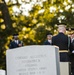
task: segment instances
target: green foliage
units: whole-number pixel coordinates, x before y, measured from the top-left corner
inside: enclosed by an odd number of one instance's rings
[[[54,34],[58,33],[56,31],[58,22],[59,23],[66,23],[67,27],[69,28],[73,27],[74,29],[74,3],[73,5],[74,1],[73,0],[69,1],[70,0],[45,0],[47,1],[40,0],[34,3],[33,1],[32,3],[32,0],[29,2],[28,2],[24,0],[20,0],[20,1],[24,1],[20,3],[19,4],[19,0],[14,0],[16,1],[15,2],[14,4],[11,0],[8,1],[10,2],[6,2],[3,0],[1,1],[0,2],[0,61],[1,61],[0,63],[1,69],[5,69],[5,61],[6,51],[8,48],[8,44],[9,46],[10,41],[12,38],[12,34],[17,33],[19,34],[19,39],[23,41],[24,43],[24,45],[42,45],[43,43],[46,39],[46,35],[49,31],[50,32]],[[32,6],[31,11],[29,7],[28,12],[28,14],[26,15],[22,13],[26,13],[27,11],[26,9],[28,6],[25,8],[24,8],[25,6],[21,8],[22,4],[24,5],[29,4],[33,5]],[[13,9],[14,7],[15,11]],[[41,2],[40,4],[38,3]],[[26,12],[23,12],[24,11]]]

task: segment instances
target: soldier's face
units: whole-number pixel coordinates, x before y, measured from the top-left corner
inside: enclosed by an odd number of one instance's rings
[[[18,36],[14,36],[14,39],[17,40],[18,38]]]
[[[52,35],[47,35],[47,39],[50,40],[52,39]]]

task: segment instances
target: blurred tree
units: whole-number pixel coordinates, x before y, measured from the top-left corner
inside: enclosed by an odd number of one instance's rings
[[[11,23],[10,19],[11,21],[9,14],[8,9],[4,1],[1,1],[0,5],[1,19],[1,23],[0,27],[1,25],[0,34],[0,68],[5,69],[5,64],[6,60],[4,59],[6,59],[5,54],[5,50],[6,50],[4,46],[7,41],[6,39],[8,36],[9,31],[11,34]]]

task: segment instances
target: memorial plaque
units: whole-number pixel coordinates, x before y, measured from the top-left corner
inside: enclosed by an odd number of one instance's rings
[[[7,68],[7,75],[60,75],[60,68],[59,63],[60,65],[59,60],[59,52],[57,47],[51,46],[47,46],[43,45],[41,46],[37,45],[33,45],[31,46],[27,46],[18,48],[12,49],[7,50],[6,54]]]

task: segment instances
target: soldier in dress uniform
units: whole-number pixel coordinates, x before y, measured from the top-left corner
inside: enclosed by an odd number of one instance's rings
[[[51,45],[52,43],[52,33],[49,33],[45,36],[47,36],[47,38],[45,42],[44,41],[44,45]]]
[[[71,67],[72,71],[72,75],[74,75],[74,31],[71,35],[71,40],[72,48],[71,46],[72,53],[70,55]]]
[[[18,39],[18,34],[13,34],[13,41],[12,39],[9,45],[9,49],[11,49],[23,46],[23,42]]]
[[[55,36],[52,37],[52,45],[55,45],[59,47],[60,57],[60,61],[63,62],[68,62],[69,60],[69,55],[68,54],[70,53],[68,53],[71,49],[70,50],[71,46],[71,39],[65,34],[66,32],[66,26],[62,24],[61,23],[58,27],[58,31],[59,33]]]

